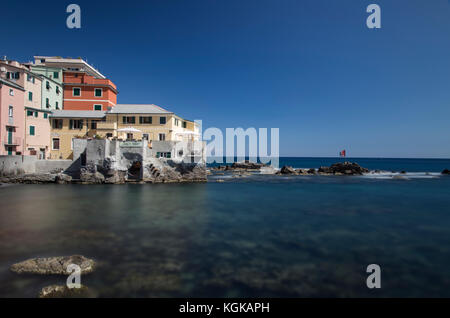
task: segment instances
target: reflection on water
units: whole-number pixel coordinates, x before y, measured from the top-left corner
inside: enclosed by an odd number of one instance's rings
[[[82,283],[92,288],[99,297],[148,297],[275,296],[284,297],[411,296],[449,296],[450,273],[447,269],[450,259],[450,200],[448,193],[450,178],[441,178],[403,181],[337,177],[276,178],[268,176],[255,176],[221,183],[193,184],[99,186],[67,185],[24,185],[0,187],[0,244],[0,296],[36,297],[41,287],[56,283],[65,283],[65,277],[19,275],[9,272],[9,265],[27,258],[79,254],[96,259],[99,265],[95,272],[82,277]],[[382,289],[375,291],[366,289],[366,265],[378,263],[382,269]]]

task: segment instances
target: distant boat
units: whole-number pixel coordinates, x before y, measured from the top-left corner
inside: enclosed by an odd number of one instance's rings
[[[346,157],[346,150],[345,149],[341,151],[340,150],[339,156],[342,157]]]

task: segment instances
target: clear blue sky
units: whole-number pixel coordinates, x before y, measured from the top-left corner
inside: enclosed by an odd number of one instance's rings
[[[155,103],[189,119],[202,119],[205,127],[280,127],[280,154],[284,156],[336,156],[339,150],[346,148],[350,156],[385,157],[450,157],[450,0],[339,0],[228,0],[88,1],[43,1],[11,1],[2,6],[0,54],[21,61],[30,61],[33,55],[55,55],[85,58],[116,83],[119,90],[118,103]],[[366,27],[366,6],[372,3],[380,4],[382,11],[382,29],[372,31]],[[78,30],[67,29],[65,7],[71,3],[80,4],[82,11],[82,28]]]

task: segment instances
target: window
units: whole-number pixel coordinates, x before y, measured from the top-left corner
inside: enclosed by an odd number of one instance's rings
[[[113,134],[111,133],[106,133],[106,137],[108,138],[112,138],[113,136]]]
[[[81,96],[81,88],[73,88],[73,96]]]
[[[49,81],[46,81],[46,89],[49,90],[51,88],[50,85]]]
[[[157,158],[171,158],[171,152],[157,152]]]
[[[48,114],[46,113],[44,113],[43,117],[44,115],[44,119],[47,119],[48,118]]]
[[[9,112],[8,113],[10,118],[14,117],[13,116],[13,106],[10,105],[9,108]]]
[[[182,127],[185,128],[187,127],[187,124],[184,120],[182,123]]]
[[[53,119],[52,124],[53,129],[62,129],[63,127],[63,119]]]
[[[54,79],[58,79],[59,77],[59,72],[53,72],[53,77]]]
[[[140,116],[139,119],[139,123],[142,124],[152,124],[152,117],[150,116]]]
[[[59,109],[59,103],[56,101],[55,103],[56,109]]]
[[[59,150],[60,148],[60,139],[58,138],[53,138],[52,141],[52,150]]]
[[[160,124],[164,125],[165,123],[166,125],[166,117],[160,117]]]
[[[29,132],[30,136],[34,136],[35,134],[35,126],[30,126],[29,128]]]
[[[60,91],[59,86],[56,86],[56,92],[59,96]]]
[[[46,108],[50,108],[49,98],[46,98]]]
[[[102,97],[102,89],[100,88],[96,88],[95,91],[95,97]]]
[[[30,92],[28,94],[28,100],[31,101],[33,100],[33,94],[34,93]]]
[[[143,134],[143,135],[142,139],[145,140],[149,140],[149,134]]]
[[[83,127],[83,120],[73,120],[71,119],[69,123],[69,129],[82,129]]]
[[[101,105],[94,104],[94,110],[97,111],[101,111],[102,109],[102,105],[100,104]]]
[[[165,141],[165,134],[164,133],[160,133],[159,136],[159,140],[161,141]]]
[[[12,89],[9,90],[9,95],[12,96],[14,96],[14,90]]]
[[[29,110],[27,112],[27,116],[30,117],[32,117],[34,114],[34,112]]]
[[[134,116],[130,117],[132,116],[124,116],[123,119],[123,124],[135,124],[135,118]]]
[[[31,80],[32,76],[29,74],[27,74],[27,81],[31,82]]]
[[[38,118],[38,112],[34,112],[34,117],[37,118]]]
[[[179,126],[179,121],[176,117],[175,120],[175,126]]]
[[[91,121],[91,129],[96,130],[97,128],[97,121]]]

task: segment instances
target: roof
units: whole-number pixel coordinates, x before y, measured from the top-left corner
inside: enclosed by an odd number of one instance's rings
[[[88,111],[68,110],[54,110],[50,116],[50,117],[59,118],[102,118],[105,116],[105,112],[101,111]]]
[[[11,87],[13,87],[20,90],[25,91],[23,87],[11,81],[1,78],[0,79],[0,83],[2,83]]]
[[[152,104],[116,104],[111,110],[106,113],[111,114],[173,114],[173,113],[164,109],[159,106]]]
[[[96,77],[104,79],[107,78],[96,69],[96,68],[89,64],[81,58],[64,58],[57,56],[34,56],[35,60],[35,65],[43,65],[55,67],[69,68],[72,66],[81,66],[86,68],[86,72]],[[44,59],[44,62],[39,61]]]
[[[39,112],[50,113],[53,111],[46,109],[37,108],[26,106],[25,107],[26,110],[38,111]]]

